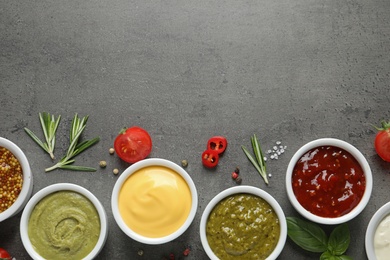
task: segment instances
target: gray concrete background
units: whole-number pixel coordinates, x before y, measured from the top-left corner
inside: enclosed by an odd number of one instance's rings
[[[339,138],[353,144],[366,156],[374,174],[374,190],[368,206],[360,215],[349,223],[351,230],[351,244],[347,253],[355,259],[365,259],[364,238],[368,222],[377,209],[390,200],[390,164],[379,159],[373,148],[375,132],[371,125],[390,118],[389,104],[390,100],[390,0],[338,0],[184,1],[104,1],[100,0],[68,1],[50,0],[6,1],[0,3],[0,122],[0,135],[18,144],[27,155],[34,175],[34,193],[51,184],[61,182],[77,183],[92,191],[106,207],[109,223],[109,238],[98,259],[160,259],[172,252],[179,257],[188,244],[193,249],[187,259],[208,259],[201,247],[198,228],[203,209],[218,192],[235,185],[229,176],[236,166],[240,166],[244,184],[262,188],[278,200],[287,216],[298,216],[287,199],[284,183],[285,173],[289,161],[295,151],[306,142],[323,137]],[[150,156],[168,159],[178,163],[183,159],[189,160],[188,172],[193,178],[199,193],[199,208],[193,223],[187,232],[173,242],[160,246],[148,246],[135,242],[119,230],[112,215],[110,204],[111,191],[117,178],[110,172],[114,168],[124,169],[129,166],[107,152],[121,127],[138,125],[148,130],[153,138],[153,150]],[[102,137],[99,143],[76,158],[77,164],[98,167],[99,160],[107,160],[108,166],[93,173],[74,172],[61,170],[45,173],[44,169],[52,164],[49,158],[23,131],[24,126],[40,133],[38,113],[44,111],[63,116],[57,135],[57,157],[65,153],[69,126],[74,113],[90,116],[84,138]],[[256,132],[265,151],[280,140],[288,149],[277,161],[269,159],[270,185],[266,186],[242,152],[240,145],[250,146],[250,136]],[[18,259],[29,259],[19,237],[20,214],[0,224],[0,247],[6,248]],[[202,168],[200,157],[208,138],[214,135],[225,135],[230,145],[215,171]],[[319,259],[319,254],[306,253],[288,240],[279,259]],[[142,257],[137,256],[138,249],[145,251]]]

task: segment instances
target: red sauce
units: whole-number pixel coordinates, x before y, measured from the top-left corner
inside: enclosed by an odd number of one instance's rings
[[[355,158],[348,152],[340,148],[331,146],[321,146],[313,149],[309,151],[300,158],[294,168],[292,176],[292,184],[294,193],[298,201],[305,209],[318,216],[332,218],[341,216],[348,213],[360,202],[365,190],[366,180],[362,168]]]

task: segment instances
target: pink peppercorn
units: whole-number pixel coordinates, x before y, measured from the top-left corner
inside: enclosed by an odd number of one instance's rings
[[[190,252],[190,249],[188,248],[186,248],[183,253],[184,256],[188,256]]]

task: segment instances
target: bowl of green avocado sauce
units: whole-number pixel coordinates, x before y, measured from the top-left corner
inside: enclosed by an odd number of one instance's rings
[[[34,195],[27,204],[21,218],[20,229],[23,244],[30,256],[34,259],[93,259],[101,250],[104,245],[107,238],[107,217],[104,208],[97,198],[88,190],[78,185],[67,183],[59,183],[47,187],[41,190]]]
[[[202,214],[200,225],[200,235],[203,248],[210,259],[268,259],[266,260],[276,259],[281,252],[285,244],[287,236],[287,226],[284,213],[277,201],[268,193],[258,188],[250,186],[237,186],[225,190],[216,195],[209,203]]]

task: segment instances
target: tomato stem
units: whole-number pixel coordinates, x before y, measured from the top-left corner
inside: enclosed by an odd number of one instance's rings
[[[381,127],[378,127],[374,125],[371,125],[378,131],[384,131],[390,129],[390,122],[385,122],[387,121],[383,120],[381,122]]]

